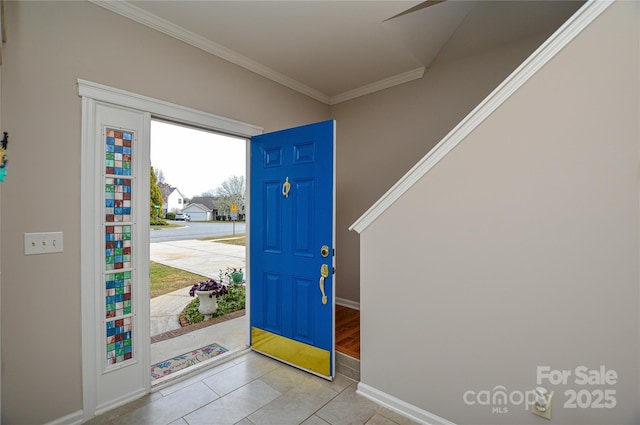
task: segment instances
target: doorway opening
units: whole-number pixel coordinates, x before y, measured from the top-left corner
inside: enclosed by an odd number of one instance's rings
[[[152,386],[158,385],[205,366],[219,356],[233,353],[246,348],[246,322],[243,307],[247,301],[244,280],[247,265],[246,256],[247,139],[246,139],[152,118],[150,129],[151,186],[150,267],[150,349]],[[230,293],[217,298],[218,309],[215,313],[202,316],[197,305],[201,300],[210,301],[209,297],[199,298],[189,291],[193,285],[212,280],[224,284]]]

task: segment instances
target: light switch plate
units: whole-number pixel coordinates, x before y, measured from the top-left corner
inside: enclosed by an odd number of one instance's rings
[[[42,254],[63,252],[63,232],[43,232],[41,233],[24,233],[24,254],[27,255]]]

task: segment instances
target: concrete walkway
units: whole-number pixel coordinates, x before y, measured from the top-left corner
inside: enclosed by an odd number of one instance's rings
[[[245,247],[209,241],[191,240],[150,243],[150,259],[155,262],[184,270],[218,280],[220,270],[232,267],[245,269]],[[151,336],[177,329],[181,327],[177,316],[193,298],[189,296],[189,288],[184,288],[152,299],[150,303]]]

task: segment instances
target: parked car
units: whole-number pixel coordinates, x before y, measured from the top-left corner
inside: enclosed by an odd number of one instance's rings
[[[177,213],[179,214],[176,214],[175,220],[184,221],[190,221],[190,216],[187,214],[181,213]]]

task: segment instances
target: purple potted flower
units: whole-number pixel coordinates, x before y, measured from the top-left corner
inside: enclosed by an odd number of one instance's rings
[[[215,313],[218,307],[217,302],[217,297],[228,293],[227,286],[212,279],[198,283],[193,285],[189,292],[189,296],[198,296],[200,303],[198,310],[202,315],[211,315]]]

